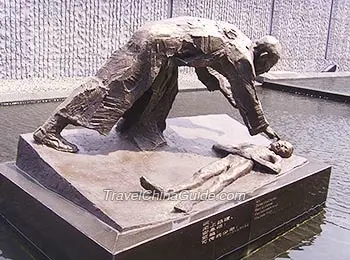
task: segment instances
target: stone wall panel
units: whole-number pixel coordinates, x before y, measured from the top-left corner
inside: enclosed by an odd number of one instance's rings
[[[57,0],[1,0],[0,5],[0,78],[7,79],[34,78],[71,77],[93,75],[111,53],[128,40],[133,31],[148,21],[163,19],[168,16],[168,0],[113,0],[69,0],[65,1]]]
[[[281,42],[283,46],[283,58],[286,61],[296,61],[300,63],[300,67],[294,65],[290,62],[282,67],[286,70],[296,70],[300,71],[306,69],[307,60],[316,60],[325,59],[329,19],[331,8],[331,0],[276,0],[275,3],[274,13],[272,23],[272,35],[276,36]],[[318,67],[311,67],[307,70],[317,70],[321,69],[319,62],[313,63]]]

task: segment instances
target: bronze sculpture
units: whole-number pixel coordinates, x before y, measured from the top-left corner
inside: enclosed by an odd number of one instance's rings
[[[272,143],[267,147],[248,144],[243,144],[236,147],[232,146],[225,146],[217,144],[213,146],[213,150],[225,157],[202,168],[194,174],[191,179],[184,183],[169,189],[165,189],[153,183],[143,176],[140,179],[141,186],[155,195],[165,198],[171,197],[184,191],[198,190],[200,195],[205,193],[213,195],[217,195],[226,187],[242,176],[252,171],[253,167],[269,173],[276,174],[280,173],[281,169],[281,164],[282,158],[289,158],[292,154],[294,150],[293,145],[285,141],[280,140]],[[194,200],[184,200],[175,205],[174,209],[178,212],[189,212],[194,205],[204,200],[200,197]],[[202,185],[214,177],[214,182],[203,190]]]
[[[206,86],[209,91],[220,90],[233,106],[237,107],[251,135],[264,132],[270,139],[279,138],[277,134],[269,125],[264,116],[260,102],[256,94],[254,84],[255,76],[268,71],[279,61],[281,48],[280,43],[273,36],[267,36],[253,44],[250,39],[232,24],[193,17],[178,17],[148,24],[136,31],[130,41],[123,47],[115,52],[92,79],[78,88],[58,107],[50,118],[34,132],[34,138],[37,143],[46,145],[61,151],[72,152],[78,152],[77,146],[64,139],[61,135],[61,131],[69,124],[81,126],[96,130],[101,134],[107,134],[117,122],[118,131],[124,132],[143,150],[151,150],[165,143],[162,133],[165,129],[165,121],[178,91],[178,66],[185,66],[194,67],[199,80]],[[226,78],[230,84],[230,88],[225,87],[219,74]]]

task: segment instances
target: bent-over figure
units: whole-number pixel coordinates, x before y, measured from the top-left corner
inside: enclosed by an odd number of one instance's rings
[[[199,80],[211,91],[220,90],[233,107],[238,109],[251,135],[265,132],[271,140],[278,137],[266,120],[254,86],[255,76],[268,71],[276,64],[280,57],[281,46],[278,40],[271,36],[266,36],[254,43],[235,26],[226,22],[219,22],[201,18],[189,17],[179,17],[150,23],[137,30],[126,45],[113,53],[107,61],[90,80],[78,88],[57,108],[49,119],[34,132],[34,138],[37,143],[49,146],[61,151],[72,152],[78,152],[77,146],[64,139],[61,135],[61,131],[69,124],[80,126],[95,130],[102,134],[108,134],[116,122],[118,131],[125,132],[143,150],[151,150],[166,142],[162,134],[165,129],[165,122],[178,90],[178,66],[185,66],[194,67]],[[223,76],[229,82],[230,86],[225,86]]]
[[[226,187],[239,178],[249,173],[254,169],[277,175],[281,170],[281,164],[282,158],[287,158],[292,155],[294,148],[289,142],[280,140],[272,143],[267,147],[248,144],[244,144],[236,147],[219,145],[219,144],[213,146],[213,150],[225,157],[210,164],[202,168],[193,175],[191,179],[180,185],[169,189],[165,189],[153,183],[143,176],[139,179],[142,187],[163,198],[167,198],[185,191],[191,191],[196,190],[199,194],[204,194],[217,195]],[[189,212],[194,205],[205,199],[200,196],[194,200],[189,200],[181,201],[175,205],[174,209],[179,212]],[[212,178],[215,178],[209,187],[203,188],[201,187]]]

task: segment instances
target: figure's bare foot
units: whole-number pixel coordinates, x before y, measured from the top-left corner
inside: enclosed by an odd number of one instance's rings
[[[152,192],[153,194],[158,196],[164,198],[164,199],[174,195],[165,190],[161,187],[152,183],[146,177],[142,176],[141,178],[140,176],[140,183],[143,188],[147,190]]]
[[[78,150],[77,146],[69,142],[65,139],[58,133],[53,131],[51,132],[47,131],[42,127],[40,127],[34,132],[33,137],[36,142],[40,144],[44,144],[45,145],[53,148],[59,151],[74,153],[78,152]]]

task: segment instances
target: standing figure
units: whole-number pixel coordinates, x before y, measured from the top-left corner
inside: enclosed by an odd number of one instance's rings
[[[72,152],[78,152],[78,147],[64,139],[61,135],[61,131],[69,124],[80,126],[95,130],[104,135],[108,134],[116,122],[118,131],[124,132],[143,150],[152,150],[166,142],[162,134],[166,126],[165,122],[174,100],[178,92],[178,66],[185,66],[194,67],[199,80],[211,91],[220,90],[233,107],[238,109],[251,135],[264,132],[272,139],[279,139],[266,120],[254,86],[256,75],[269,71],[277,62],[280,57],[281,46],[278,40],[271,36],[266,36],[254,43],[235,26],[226,22],[219,22],[201,18],[189,17],[179,17],[147,24],[136,31],[128,43],[120,49],[116,51],[89,81],[79,87],[57,108],[49,119],[34,132],[34,138],[37,143],[46,145],[61,151]],[[223,76],[229,81],[230,87],[224,85]]]
[[[282,158],[287,158],[292,155],[294,148],[289,142],[280,140],[272,143],[267,147],[248,144],[244,144],[236,147],[230,146],[214,145],[213,148],[217,153],[225,157],[210,164],[202,168],[193,175],[191,179],[180,185],[166,190],[159,186],[149,181],[146,177],[142,176],[140,179],[141,186],[156,195],[166,198],[181,193],[179,192],[198,190],[198,195],[203,194],[217,195],[226,187],[239,178],[251,172],[255,168],[259,168],[269,173],[276,174],[280,173],[281,169],[281,164]],[[187,200],[181,201],[173,208],[179,212],[189,212],[195,204],[204,199],[200,196],[194,200]],[[214,180],[212,184],[204,189],[202,187],[206,182],[214,177]]]

